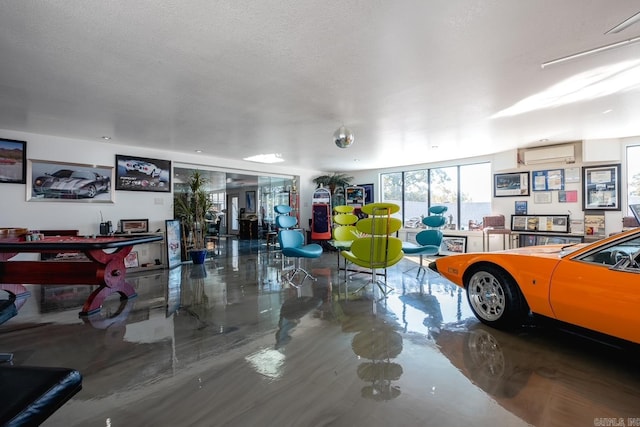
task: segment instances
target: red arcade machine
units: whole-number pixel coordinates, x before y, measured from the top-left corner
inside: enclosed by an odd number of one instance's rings
[[[327,189],[321,186],[315,190],[313,194],[312,205],[311,236],[311,241],[327,241],[332,238],[331,225],[331,192]]]

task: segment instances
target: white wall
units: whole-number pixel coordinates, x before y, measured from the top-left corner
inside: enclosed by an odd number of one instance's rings
[[[78,229],[82,235],[98,234],[101,218],[112,221],[115,227],[120,219],[149,218],[149,231],[164,230],[164,220],[173,218],[172,193],[164,193],[132,191],[116,191],[112,188],[114,195],[114,203],[102,203],[59,201],[36,202],[27,200],[27,186],[20,184],[0,184],[0,196],[3,208],[0,212],[0,227],[22,227],[34,230],[41,229]],[[263,172],[283,176],[300,176],[301,223],[305,228],[311,213],[310,202],[314,187],[313,178],[326,172],[258,164],[200,155],[171,152],[121,145],[110,142],[71,139],[46,135],[0,130],[0,137],[11,139],[27,141],[27,159],[64,162],[115,167],[115,154],[122,154],[170,160],[174,162],[196,166],[220,167],[220,170],[238,172],[251,175],[259,175]],[[28,182],[31,177],[27,174]]]
[[[576,162],[572,164],[560,163],[552,163],[533,166],[518,164],[517,150],[510,150],[483,157],[431,164],[424,164],[379,170],[360,171],[351,173],[355,184],[374,183],[375,200],[380,201],[379,174],[397,171],[450,166],[454,165],[476,163],[482,161],[491,161],[493,174],[497,173],[520,172],[539,170],[577,168],[580,178],[579,182],[565,184],[565,190],[576,190],[578,198],[575,203],[558,203],[558,191],[552,191],[552,204],[535,203],[534,191],[530,191],[530,196],[524,197],[492,197],[492,214],[504,214],[508,222],[515,211],[515,200],[524,200],[528,202],[528,214],[569,214],[572,220],[584,220],[584,212],[582,206],[582,166],[593,166],[607,164],[622,163],[621,176],[621,187],[622,191],[620,203],[623,211],[605,211],[606,227],[606,235],[622,230],[622,217],[628,215],[624,209],[627,205],[626,185],[627,173],[624,162],[626,146],[640,144],[640,137],[624,138],[591,140],[581,143],[576,141]]]
[[[535,191],[530,191],[530,196],[524,197],[494,197],[492,203],[492,214],[504,214],[508,222],[515,211],[515,201],[527,201],[528,214],[540,215],[547,214],[570,214],[570,220],[584,220],[583,201],[583,193],[582,166],[591,166],[621,163],[624,158],[625,147],[632,139],[610,139],[597,141],[598,149],[596,150],[594,144],[585,142],[584,146],[588,147],[591,153],[599,152],[601,155],[591,155],[588,162],[583,160],[584,156],[583,144],[579,142],[574,143],[576,147],[576,163],[568,164],[563,162],[534,165],[517,164],[517,158],[514,166],[506,169],[493,169],[492,173],[527,172],[555,169],[564,169],[566,174],[568,169],[577,169],[579,176],[579,182],[565,183],[565,190],[577,190],[577,202],[562,203],[558,202],[558,191],[551,191],[552,203],[536,203]],[[605,211],[605,235],[622,230],[622,217],[626,215],[626,211]],[[626,206],[626,172],[623,166],[621,173],[621,198],[619,202],[622,207]],[[606,157],[601,154],[607,152]]]

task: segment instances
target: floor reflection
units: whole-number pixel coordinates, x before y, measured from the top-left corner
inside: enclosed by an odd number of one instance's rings
[[[637,367],[637,353],[631,353],[589,341],[582,337],[571,336],[555,329],[537,328],[516,332],[502,332],[473,321],[468,321],[455,325],[451,325],[440,334],[437,341],[443,352],[471,381],[496,399],[502,406],[533,425],[559,424],[568,425],[593,425],[594,421],[602,417],[619,418],[632,418],[638,415],[638,384],[640,377]]]
[[[485,327],[473,318],[463,291],[434,273],[402,274],[412,264],[406,259],[390,270],[388,280],[396,290],[380,301],[372,285],[353,293],[371,278],[356,274],[346,284],[335,268],[335,253],[329,252],[305,265],[318,280],[306,282],[299,290],[282,283],[280,273],[281,261],[276,251],[264,252],[256,240],[249,245],[236,241],[200,266],[187,265],[128,277],[139,297],[124,301],[111,297],[95,318],[81,318],[77,315],[84,301],[83,289],[46,289],[34,285],[15,316],[0,325],[0,352],[13,352],[15,365],[68,366],[82,371],[84,389],[47,421],[46,426],[123,425],[334,425],[338,426],[437,425],[593,425],[594,417],[635,417],[640,399],[640,374],[635,359],[605,345],[567,335],[553,328],[538,327],[507,333]]]

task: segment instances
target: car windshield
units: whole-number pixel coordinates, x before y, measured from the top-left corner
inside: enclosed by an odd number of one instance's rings
[[[615,265],[623,259],[635,259],[637,262],[640,255],[640,236],[637,234],[625,239],[611,242],[585,254],[579,258],[582,261],[593,263],[611,265]]]
[[[80,171],[75,171],[71,176],[71,178],[82,179],[93,179],[93,177],[91,173],[90,172]]]

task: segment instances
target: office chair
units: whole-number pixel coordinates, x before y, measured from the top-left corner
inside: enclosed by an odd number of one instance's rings
[[[294,267],[288,270],[283,276],[291,286],[297,288],[301,287],[305,280],[309,278],[316,280],[308,271],[300,267],[300,258],[317,258],[321,256],[323,252],[322,246],[314,243],[304,245],[304,239],[303,230],[294,228],[297,224],[297,220],[294,216],[290,216],[291,208],[284,205],[277,205],[274,210],[279,214],[276,218],[276,224],[278,228],[278,240],[282,255],[282,271],[285,272],[284,263],[285,258],[294,258]],[[299,273],[303,273],[304,277],[299,284],[294,283],[294,278]]]
[[[403,252],[407,255],[419,255],[419,265],[417,268],[417,273],[416,278],[419,278],[421,272],[426,274],[426,270],[423,265],[423,256],[434,256],[439,254],[443,236],[441,229],[446,223],[446,219],[443,214],[447,212],[448,207],[443,205],[434,205],[429,208],[429,216],[423,218],[422,223],[428,228],[419,232],[416,236],[416,244],[409,242],[403,242]],[[405,273],[411,271],[414,267],[404,272]]]

